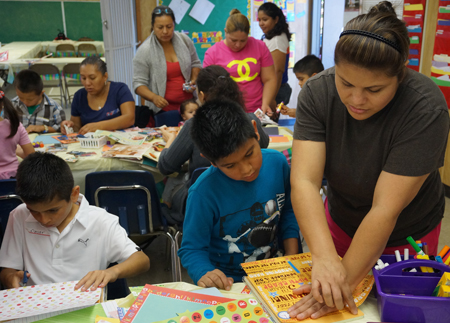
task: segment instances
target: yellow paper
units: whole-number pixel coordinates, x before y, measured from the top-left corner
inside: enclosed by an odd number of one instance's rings
[[[95,319],[95,323],[102,323],[106,322],[113,323],[120,323],[120,320],[115,318],[111,318],[103,317],[97,315]]]
[[[207,48],[211,47],[211,44],[203,44],[202,43],[201,48]]]
[[[419,11],[424,10],[424,9],[422,4],[414,4],[410,5],[405,5],[404,8],[405,11]]]

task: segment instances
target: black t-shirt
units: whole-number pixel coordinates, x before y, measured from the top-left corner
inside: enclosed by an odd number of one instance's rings
[[[417,195],[402,212],[386,246],[396,246],[405,244],[407,235],[417,239],[422,237],[434,229],[442,219],[445,205],[444,191],[438,170],[443,165],[449,127],[449,115],[444,96],[436,85],[427,77],[409,69],[404,80],[400,85],[392,101],[383,109],[366,120],[358,121],[351,117],[338,95],[335,84],[335,71],[333,67],[310,79],[299,94],[294,135],[294,139],[326,142],[326,155],[325,176],[328,181],[328,203],[332,218],[349,236],[353,237],[362,220],[371,208],[376,184],[382,171],[403,176],[419,176],[430,173]]]

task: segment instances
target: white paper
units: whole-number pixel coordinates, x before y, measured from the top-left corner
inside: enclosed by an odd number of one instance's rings
[[[205,24],[206,21],[210,15],[215,6],[214,4],[207,0],[197,0],[197,1],[192,9],[189,14],[190,16],[198,21],[202,24]]]
[[[180,23],[184,17],[188,10],[190,6],[190,4],[184,0],[172,0],[169,6],[172,10],[173,11],[175,16],[176,24],[180,24]]]

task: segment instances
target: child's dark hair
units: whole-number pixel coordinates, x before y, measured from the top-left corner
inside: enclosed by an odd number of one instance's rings
[[[28,93],[33,92],[37,95],[40,95],[42,92],[44,87],[43,82],[40,75],[36,72],[30,69],[26,69],[19,72],[15,77],[14,81],[14,85],[16,89],[23,93]]]
[[[403,78],[407,69],[404,63],[408,60],[410,42],[407,28],[404,22],[398,19],[394,9],[389,1],[383,1],[371,8],[368,14],[359,15],[347,23],[341,36],[336,45],[334,58],[336,66],[343,61],[365,69],[382,71],[388,76],[392,77],[396,76],[400,82]]]
[[[198,105],[195,99],[193,98],[186,100],[181,103],[180,108],[180,115],[183,115],[185,112],[187,105],[192,104],[194,104],[198,106]]]
[[[193,118],[193,122],[191,130],[191,137],[203,155],[214,164],[220,159],[229,156],[245,144],[249,139],[253,138],[258,139],[251,122],[241,106],[234,101],[226,99],[208,101],[201,107],[197,110],[196,114]]]
[[[20,196],[25,203],[40,203],[51,202],[56,196],[61,200],[70,201],[72,190],[74,186],[74,181],[71,170],[66,162],[58,156],[48,153],[37,153],[29,154],[19,165],[16,177],[17,181],[16,193]]]
[[[310,77],[315,73],[319,73],[323,71],[324,67],[320,59],[314,55],[307,55],[301,59],[294,65],[293,70],[294,73],[303,73],[309,76]]]
[[[166,15],[166,16],[170,16],[172,18],[174,25],[176,21],[174,14],[171,8],[167,6],[158,6],[153,10],[151,18],[151,22],[152,30],[154,25],[156,17],[160,17]]]
[[[99,72],[100,71],[104,76],[107,71],[106,63],[100,58],[96,56],[90,56],[86,58],[81,62],[80,66],[91,65],[97,66],[96,67]]]
[[[11,102],[5,95],[2,89],[0,87],[0,113],[3,109],[5,119],[8,119],[10,123],[10,135],[6,138],[12,138],[17,132],[20,122],[19,114]]]
[[[222,67],[217,65],[211,65],[199,71],[196,82],[198,91],[202,91],[204,93],[206,101],[222,98],[226,98],[236,102],[245,109],[245,102],[242,94],[236,82],[231,78],[229,73]]]
[[[278,16],[278,21],[272,30],[265,34],[265,37],[270,40],[275,36],[282,35],[280,34],[285,33],[289,41],[291,40],[291,34],[289,30],[289,26],[287,22],[286,23],[286,18],[282,11],[278,6],[273,3],[268,2],[263,4],[259,8],[257,12],[262,11],[268,16],[275,20]]]

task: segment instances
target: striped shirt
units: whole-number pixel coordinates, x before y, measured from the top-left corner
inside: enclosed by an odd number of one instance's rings
[[[44,98],[41,102],[39,107],[30,115],[27,106],[16,96],[12,101],[12,102],[18,111],[20,115],[22,124],[26,128],[30,125],[46,125],[53,128],[58,132],[60,128],[60,123],[65,120],[65,113],[61,106],[57,104],[54,100],[50,98],[44,93]]]

